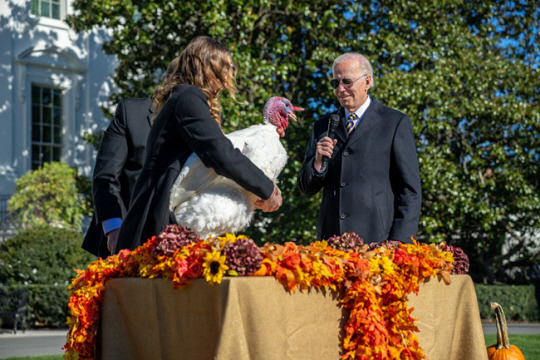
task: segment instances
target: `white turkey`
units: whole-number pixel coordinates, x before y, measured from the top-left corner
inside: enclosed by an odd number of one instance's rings
[[[257,196],[249,192],[230,179],[219,175],[212,169],[205,166],[194,152],[188,158],[174,184],[171,190],[170,205],[170,210],[174,212],[178,224],[193,230],[202,238],[221,235],[225,233],[235,233],[242,230],[248,226],[253,216],[254,206]],[[295,106],[287,99],[282,97],[272,97],[266,103],[263,110],[263,124],[253,125],[245,129],[239,130],[226,135],[231,141],[234,147],[238,149],[266,174],[274,183],[287,162],[287,155],[280,140],[284,135],[289,119],[296,120],[295,112],[304,110]]]

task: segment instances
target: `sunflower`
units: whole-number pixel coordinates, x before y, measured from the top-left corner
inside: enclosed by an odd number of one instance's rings
[[[203,265],[203,275],[206,279],[210,286],[216,283],[220,284],[222,278],[225,273],[229,268],[225,263],[226,259],[226,256],[221,256],[221,253],[218,251],[213,251],[206,254]]]

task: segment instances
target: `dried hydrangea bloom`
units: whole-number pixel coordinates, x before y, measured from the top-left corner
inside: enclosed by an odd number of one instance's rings
[[[454,256],[455,262],[454,260],[453,268],[451,274],[468,274],[470,265],[468,255],[459,247],[445,244],[440,248],[444,251],[451,252]]]
[[[165,230],[161,232],[158,236],[158,242],[155,247],[154,250],[155,255],[160,255],[171,256],[177,249],[181,249],[185,245],[196,242],[200,240],[199,236],[192,230],[184,227],[180,225],[168,225]]]
[[[359,248],[364,244],[363,239],[359,237],[356,233],[352,232],[347,232],[339,236],[333,236],[327,240],[328,244],[329,245],[334,248],[343,251],[353,251]]]
[[[263,258],[260,250],[252,239],[237,239],[234,243],[232,242],[227,243],[223,249],[222,253],[226,256],[226,265],[228,265],[230,270],[237,271],[238,275],[242,276],[254,273],[260,268]]]
[[[376,248],[384,247],[395,250],[397,248],[398,248],[401,243],[399,241],[391,240],[383,240],[385,241],[370,243],[369,246],[369,250],[372,250]]]

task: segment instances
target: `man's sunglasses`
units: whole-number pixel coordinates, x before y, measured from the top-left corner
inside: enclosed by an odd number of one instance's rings
[[[354,80],[348,78],[340,79],[332,79],[330,82],[331,86],[335,89],[337,89],[339,86],[341,81],[345,87],[350,88],[353,84],[356,81],[368,75],[369,74],[365,74],[360,77]]]

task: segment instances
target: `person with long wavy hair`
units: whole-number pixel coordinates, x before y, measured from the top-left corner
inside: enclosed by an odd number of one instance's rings
[[[221,108],[219,102],[219,96],[222,90],[227,90],[233,99],[236,92],[235,71],[231,54],[227,47],[215,39],[205,36],[201,36],[192,40],[178,57],[178,65],[171,75],[154,93],[154,100],[155,115],[148,139],[143,169],[135,185],[130,206],[120,231],[116,252],[122,249],[134,249],[151,237],[160,233],[168,224],[175,223],[174,216],[169,209],[170,190],[188,156],[194,151],[207,167],[212,168],[220,175],[230,178],[244,188],[260,198],[256,206],[266,212],[276,210],[282,205],[281,193],[275,184],[228,140],[221,129]]]

